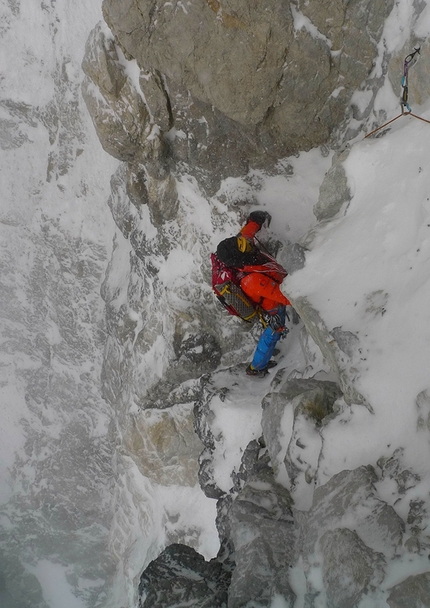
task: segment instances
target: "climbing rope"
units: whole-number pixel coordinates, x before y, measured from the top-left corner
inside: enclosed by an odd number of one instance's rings
[[[402,75],[401,85],[403,89],[401,97],[401,107],[402,113],[381,126],[368,133],[365,137],[366,138],[381,130],[402,116],[411,116],[429,124],[430,124],[430,120],[425,119],[411,112],[411,108],[408,102],[408,91],[409,93],[408,79],[409,69],[417,62],[420,51],[420,47],[414,49],[414,51],[405,57],[404,62],[403,77]]]

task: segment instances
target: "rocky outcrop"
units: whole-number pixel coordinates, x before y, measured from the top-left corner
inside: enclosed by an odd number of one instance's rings
[[[162,118],[163,129],[177,127],[177,119],[184,97],[199,107],[202,119],[213,135],[221,136],[220,127],[240,127],[244,135],[255,142],[254,163],[261,149],[270,150],[278,157],[297,150],[307,149],[325,141],[341,121],[352,93],[370,72],[385,17],[389,14],[392,3],[363,1],[346,5],[339,0],[329,3],[312,2],[282,3],[244,5],[237,1],[224,2],[204,0],[188,5],[161,3],[155,0],[119,3],[115,0],[105,0],[102,7],[105,19],[127,56],[135,58],[150,84],[152,95],[148,96],[151,113]],[[212,113],[214,107],[218,114],[215,124],[207,119]],[[232,142],[235,138],[231,131],[226,135]],[[250,160],[252,150],[248,147],[246,151]],[[179,92],[181,99],[178,107],[176,97]]]
[[[83,94],[104,150],[122,162],[111,182],[110,211],[129,248],[120,254],[115,250],[102,291],[106,303],[108,338],[103,376],[104,397],[117,408],[124,446],[143,475],[162,484],[193,484],[197,475],[205,495],[218,501],[219,556],[209,562],[187,546],[171,545],[143,572],[140,588],[140,606],[163,607],[181,602],[203,607],[272,606],[276,598],[293,607],[297,591],[291,572],[297,567],[306,590],[302,599],[307,608],[322,605],[351,608],[374,595],[383,582],[388,561],[407,551],[421,552],[427,547],[424,530],[428,507],[424,500],[411,500],[405,522],[378,490],[378,481],[392,483],[403,497],[419,481],[401,465],[401,453],[379,463],[378,475],[371,465],[341,472],[327,482],[320,470],[325,425],[352,403],[372,408],[358,389],[359,336],[343,327],[328,327],[306,296],[293,301],[303,323],[308,356],[332,371],[327,379],[283,377],[282,369],[263,401],[263,410],[241,410],[241,388],[235,367],[212,372],[236,349],[245,358],[254,342],[240,329],[240,347],[215,313],[208,288],[207,248],[209,239],[197,230],[202,216],[213,232],[229,223],[233,229],[253,199],[254,185],[247,191],[246,202],[238,196],[218,194],[221,179],[246,175],[252,167],[274,173],[289,172],[279,158],[324,143],[340,143],[353,92],[361,87],[373,99],[384,77],[370,76],[376,61],[383,72],[387,60],[378,42],[393,1],[297,0],[293,2],[245,3],[234,0],[199,0],[189,3],[148,0],[103,0],[103,12],[108,27],[99,23],[89,38],[85,54]],[[328,222],[347,206],[352,196],[344,165],[350,149],[341,148],[324,180],[314,212],[319,222]],[[302,267],[316,232],[309,233],[300,244],[286,244],[279,258],[290,273]],[[408,594],[420,594],[428,581],[415,577],[392,588],[389,600],[397,607]],[[229,435],[224,417],[232,406],[243,425],[240,438]],[[428,396],[424,391],[417,400],[419,429],[428,430]],[[181,179],[195,179],[196,210],[181,195]],[[372,109],[353,109],[357,129]],[[127,288],[119,287],[118,269],[129,269]],[[166,284],[182,265],[185,269],[174,287]],[[197,257],[198,263],[188,272],[187,256]],[[129,256],[129,266],[119,264],[118,255]],[[309,335],[320,354],[313,356]],[[200,216],[194,228],[188,219]],[[191,428],[193,402],[195,437]]]
[[[334,530],[329,530],[322,536],[320,544],[323,564],[322,570],[323,580],[327,598],[327,606],[332,606],[338,608],[353,608],[358,605],[364,594],[371,588],[377,588],[384,578],[384,571],[386,563],[383,554],[374,552],[362,542],[357,533],[345,528],[338,528]]]
[[[287,408],[291,409],[295,419],[301,416],[311,421],[314,426],[318,427],[327,416],[333,414],[335,401],[342,396],[340,389],[334,382],[312,379],[287,379],[265,397],[262,404],[263,408],[262,424],[263,432],[271,457],[272,465],[276,470],[278,469],[279,455],[282,449],[280,436],[282,420]],[[294,430],[291,436],[294,437]]]
[[[114,157],[124,161],[132,161],[138,157],[149,153],[148,147],[154,148],[149,137],[151,130],[150,117],[144,100],[128,77],[125,67],[121,64],[115,44],[105,33],[100,23],[92,32],[87,42],[85,55],[82,66],[86,77],[83,83],[82,92],[89,111],[94,123],[103,148]]]
[[[159,225],[175,216],[177,209],[177,195],[175,183],[168,170],[166,158],[167,150],[166,144],[150,114],[144,97],[126,67],[126,62],[122,57],[106,28],[99,23],[92,32],[88,40],[82,67],[86,75],[82,85],[82,93],[103,148],[114,157],[127,163],[127,192],[132,202],[137,206],[148,204],[151,210],[151,215],[155,225]]]
[[[303,556],[312,556],[317,544],[321,539],[326,530],[348,526],[349,521],[354,521],[354,529],[363,541],[373,550],[379,552],[390,553],[393,557],[402,542],[405,525],[394,509],[380,498],[374,485],[378,479],[373,468],[369,465],[360,467],[352,471],[344,471],[336,475],[326,484],[315,489],[312,507],[308,514],[308,523],[303,539]]]
[[[340,211],[344,204],[347,204],[351,199],[351,192],[347,180],[346,174],[342,163],[348,157],[349,149],[347,148],[334,156],[332,166],[326,175],[320,187],[319,198],[313,209],[314,214],[318,221],[330,220]]]
[[[390,608],[418,608],[425,607],[430,605],[430,572],[425,572],[425,573],[409,577],[405,580],[391,588],[389,597],[387,598],[387,602]]]
[[[289,566],[294,561],[295,541],[295,529],[292,511],[292,500],[288,490],[275,482],[272,469],[267,464],[263,467],[261,461],[258,472],[250,475],[231,506],[229,515],[231,538],[234,550],[235,567],[229,589],[229,608],[241,608],[254,603],[259,606],[270,606],[273,599],[278,595],[282,597],[288,606],[292,607],[296,596],[290,585],[289,576]]]
[[[172,169],[177,170],[185,162],[208,192],[214,193],[223,177],[246,174],[250,167],[272,169],[279,158],[330,141],[347,113],[352,94],[367,77],[373,66],[384,21],[391,9],[392,2],[362,0],[345,5],[342,1],[323,3],[316,1],[245,5],[237,1],[200,0],[190,5],[144,0],[123,2],[103,0],[103,13],[110,30],[98,24],[88,40],[83,66],[86,76],[83,86],[83,94],[103,146],[110,154],[133,165],[133,173],[138,177],[137,166],[143,164],[153,187],[160,188]],[[175,200],[173,191],[167,200]]]
[[[227,608],[227,590],[231,574],[219,561],[213,560],[206,562],[203,557],[190,547],[178,544],[173,544],[166,548],[157,559],[151,562],[141,577],[139,588],[139,608],[164,608],[177,605],[188,605],[197,608]]]
[[[381,599],[380,590],[386,574],[387,560],[398,555],[401,547],[405,525],[394,509],[381,499],[374,484],[378,480],[371,466],[341,472],[316,490],[312,507],[307,513],[297,510],[287,489],[275,481],[268,453],[259,442],[249,448],[244,456],[242,473],[229,494],[218,501],[219,513],[217,525],[220,534],[221,548],[217,558],[207,562],[192,549],[179,544],[168,547],[144,572],[141,581],[142,606],[173,606],[175,598],[185,598],[197,606],[240,608],[247,606],[268,607],[278,598],[292,608],[296,599],[297,573],[292,571],[299,566],[306,590],[302,597],[308,608],[324,605],[339,608],[355,608],[363,599],[376,604]],[[387,602],[394,608],[418,605],[413,603],[415,597],[425,601],[429,581],[427,574],[408,578],[391,589]],[[321,580],[313,574],[317,568],[322,572]],[[213,603],[204,603],[204,592]]]

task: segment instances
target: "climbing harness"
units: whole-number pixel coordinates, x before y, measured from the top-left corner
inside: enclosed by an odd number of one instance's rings
[[[370,132],[364,137],[367,138],[381,130],[402,116],[411,116],[429,124],[430,124],[430,120],[425,119],[413,113],[412,112],[408,100],[408,94],[409,90],[408,79],[409,69],[417,62],[420,51],[420,47],[414,49],[414,51],[406,56],[404,60],[404,65],[403,74],[401,82],[402,89],[403,89],[401,97],[401,114],[400,114],[386,123]]]

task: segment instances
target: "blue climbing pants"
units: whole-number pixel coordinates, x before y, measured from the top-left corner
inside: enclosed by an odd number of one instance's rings
[[[274,330],[268,326],[263,332],[256,347],[251,365],[254,370],[263,370],[268,364],[272,356],[277,343],[282,336],[282,332]],[[274,311],[280,316],[282,325],[285,323],[286,311],[286,306],[281,306]]]

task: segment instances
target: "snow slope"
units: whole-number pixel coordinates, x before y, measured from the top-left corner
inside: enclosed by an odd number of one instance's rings
[[[339,327],[357,337],[358,351],[352,355],[357,387],[372,407],[374,414],[362,406],[355,405],[348,407],[322,431],[323,448],[318,475],[318,483],[323,483],[343,469],[353,469],[362,464],[375,464],[381,457],[389,458],[398,447],[404,449],[403,464],[420,477],[421,481],[414,491],[414,497],[428,503],[430,486],[428,464],[430,457],[429,427],[430,393],[428,366],[430,355],[430,312],[428,306],[430,291],[430,173],[425,161],[430,151],[430,125],[412,117],[402,117],[383,136],[356,143],[344,165],[353,196],[351,202],[332,223],[319,229],[304,269],[287,279],[285,289],[294,297],[305,294],[324,320],[329,330]],[[406,517],[410,496],[400,499],[396,493],[388,494],[387,500],[393,502],[400,515]],[[430,120],[430,113],[421,107],[418,114]]]
[[[342,450],[339,441],[333,441],[334,428],[328,428],[321,481],[344,468],[353,468],[367,459],[375,460],[397,446],[405,446],[410,464],[415,463],[421,473],[426,473],[429,454],[428,436],[425,432],[417,432],[418,417],[426,414],[419,411],[418,398],[426,402],[430,389],[428,371],[430,356],[430,311],[428,307],[430,292],[430,171],[426,162],[430,149],[430,125],[411,117],[403,117],[381,138],[364,140],[354,146],[345,164],[348,179],[353,195],[350,203],[330,225],[321,228],[307,256],[306,267],[286,281],[285,289],[294,297],[305,294],[320,313],[329,329],[339,327],[354,334],[359,339],[360,353],[354,362],[358,377],[357,388],[371,404],[375,414],[358,407],[352,407],[352,420],[341,431]],[[421,112],[422,117],[430,118],[430,112]]]

